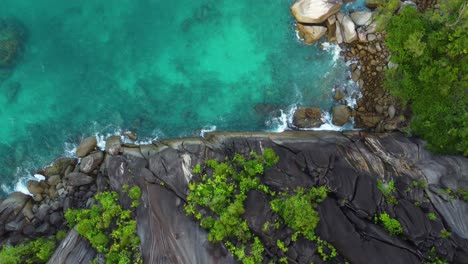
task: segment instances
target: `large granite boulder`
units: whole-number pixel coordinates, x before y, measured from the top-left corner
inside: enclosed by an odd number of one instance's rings
[[[120,136],[112,136],[106,139],[105,150],[107,154],[112,155],[116,155],[120,153],[122,148],[121,144],[121,140]]]
[[[336,38],[338,43],[351,43],[356,40],[358,39],[357,33],[355,27],[355,25],[349,16],[345,15],[341,13],[336,14],[337,20]]]
[[[11,194],[0,204],[0,226],[6,223],[16,217],[21,211],[28,201],[30,201],[31,197],[22,193],[18,192],[15,192]]]
[[[85,156],[94,150],[97,146],[97,140],[95,136],[91,136],[84,139],[83,140],[78,147],[76,151],[76,156],[79,157],[83,157]]]
[[[332,122],[333,124],[338,126],[342,126],[348,122],[351,116],[351,113],[349,107],[345,105],[335,105],[332,109]]]
[[[73,172],[71,173],[65,177],[65,179],[68,185],[73,186],[81,186],[89,184],[95,181],[95,179],[94,178],[83,173],[77,172]]]
[[[79,235],[74,227],[68,234],[60,243],[56,250],[47,263],[48,264],[86,264],[90,263],[96,257],[96,252],[91,246],[87,240]]]
[[[67,170],[68,169],[70,170],[74,168],[78,161],[77,159],[73,158],[61,158],[54,160],[54,161],[51,165],[46,167],[38,172],[38,173],[43,175],[46,177],[53,175],[63,175]]]
[[[291,11],[296,20],[301,23],[313,23],[318,24],[323,22],[329,17],[339,11],[342,5],[342,0],[297,0],[291,7]]]
[[[322,116],[322,112],[320,108],[312,107],[301,107],[303,108],[299,108],[294,112],[293,119],[293,125],[298,128],[310,128],[319,127],[324,123],[321,119]]]
[[[372,20],[371,21],[372,16],[372,12],[366,11],[359,11],[351,13],[350,12],[350,17],[355,24],[355,25],[360,26],[369,25]]]
[[[367,113],[358,113],[356,122],[357,127],[364,127],[373,128],[377,126],[383,119],[383,116],[379,114],[374,113],[370,113],[366,112]]]
[[[101,151],[97,151],[88,155],[81,160],[80,165],[79,167],[81,172],[88,174],[97,169],[104,159],[104,153]]]
[[[316,42],[322,38],[325,34],[327,31],[327,27],[321,26],[312,26],[306,25],[299,23],[297,23],[297,29],[299,33],[299,35],[303,40],[305,44],[312,44]]]

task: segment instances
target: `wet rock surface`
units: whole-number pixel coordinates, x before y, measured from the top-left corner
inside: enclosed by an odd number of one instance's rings
[[[321,119],[322,117],[322,112],[320,108],[312,107],[301,107],[303,108],[299,108],[294,112],[293,119],[293,126],[297,128],[309,128],[320,127],[323,123]]]

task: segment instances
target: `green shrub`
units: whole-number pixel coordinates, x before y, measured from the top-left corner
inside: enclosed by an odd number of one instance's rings
[[[56,235],[56,239],[59,241],[63,240],[67,235],[67,232],[64,230],[59,230]]]
[[[316,187],[310,188],[307,192],[303,189],[297,189],[294,195],[275,199],[270,202],[273,211],[279,214],[286,224],[298,234],[302,235],[310,240],[315,240],[315,233],[314,231],[320,219],[318,213],[315,209],[316,205],[325,199],[327,196],[328,189],[322,186],[320,187]]]
[[[283,252],[285,253],[289,250],[288,249],[285,245],[283,241],[279,240],[277,240],[276,243],[277,247]]]
[[[130,188],[128,195],[131,200],[132,198],[132,202],[131,207],[133,208],[137,208],[139,205],[140,204],[139,201],[140,198],[142,193],[140,188],[137,186],[133,186],[135,187]]]
[[[432,247],[430,251],[428,252],[427,256],[427,260],[422,263],[427,264],[447,264],[448,262],[442,258],[438,256],[437,252],[436,251],[435,247]]]
[[[437,219],[437,217],[435,213],[428,213],[427,215],[430,220],[432,221],[436,221]]]
[[[337,256],[337,252],[334,246],[328,242],[317,237],[316,239],[317,245],[317,250],[322,259],[322,260],[327,261]]]
[[[398,202],[394,195],[395,195],[396,191],[395,185],[393,180],[390,180],[386,183],[380,180],[378,180],[377,183],[377,187],[381,192],[385,198],[386,201],[391,204],[397,204]]]
[[[46,263],[50,258],[55,251],[56,243],[56,239],[50,239],[40,238],[35,240],[31,241],[15,246],[6,246],[4,245],[0,251],[0,259],[2,264],[21,264],[19,263],[35,264]]]
[[[445,239],[452,237],[451,236],[451,232],[450,232],[444,228],[444,229],[441,230],[441,237]]]
[[[427,185],[425,181],[423,180],[425,179],[420,179],[418,180],[413,180],[412,183],[413,187],[418,188],[424,189],[427,188]]]
[[[266,232],[273,227],[278,229],[283,222],[295,231],[291,241],[295,241],[299,234],[317,243],[317,247],[321,249],[321,258],[330,259],[337,255],[336,249],[329,243],[315,236],[314,231],[319,221],[319,214],[314,208],[327,197],[328,190],[325,186],[311,188],[306,190],[301,188],[297,189],[293,194],[282,193],[278,195],[260,182],[260,178],[267,167],[272,166],[279,162],[279,158],[272,149],[265,149],[262,155],[252,152],[248,158],[236,153],[231,160],[227,159],[222,163],[215,160],[208,160],[204,167],[197,165],[193,168],[192,172],[200,175],[200,181],[190,183],[185,210],[187,214],[193,216],[200,221],[200,226],[208,230],[208,239],[213,242],[223,242],[232,254],[234,256],[245,264],[263,263],[264,246],[258,237],[252,234],[247,223],[242,217],[245,211],[243,205],[249,191],[258,190],[270,198],[278,197],[270,202],[271,209],[279,215],[272,224],[268,221],[263,224],[262,230]],[[283,254],[288,250],[283,241],[277,240],[276,244]],[[278,260],[283,263],[287,263],[287,257],[283,257]],[[203,174],[211,171],[211,175]]]
[[[79,234],[89,240],[90,244],[100,253],[105,254],[106,259],[106,263],[142,263],[139,250],[140,240],[136,233],[136,221],[132,219],[132,212],[129,210],[123,210],[118,201],[119,197],[116,192],[104,192],[96,194],[95,198],[99,205],[94,205],[89,209],[68,209],[65,216],[70,228],[76,226],[76,229]],[[141,195],[141,190],[137,187],[132,187],[129,194],[133,204]]]
[[[463,200],[468,201],[468,190],[458,189],[456,192],[456,194],[459,198]]]
[[[213,242],[223,242],[232,254],[244,263],[262,263],[264,247],[259,238],[253,235],[250,230],[246,221],[241,218],[245,211],[243,204],[247,197],[247,193],[252,190],[257,190],[269,195],[275,195],[268,187],[260,183],[260,176],[263,175],[264,169],[277,163],[279,159],[272,149],[265,149],[261,155],[251,152],[248,158],[236,153],[231,160],[227,159],[223,162],[219,162],[215,160],[210,160],[206,161],[205,168],[198,164],[193,168],[192,173],[201,175],[200,182],[190,182],[185,210],[188,215],[193,215],[196,219],[200,221],[200,226],[208,230],[208,239]],[[241,242],[241,246],[236,246],[229,240],[236,240]],[[212,175],[202,174],[206,169],[210,169]],[[201,208],[209,209],[207,213],[201,213]]]
[[[440,9],[420,13],[415,8],[405,7],[399,15],[392,16],[387,26],[386,44],[391,52],[391,60],[399,66],[386,71],[385,85],[392,94],[400,98],[411,107],[413,117],[410,125],[412,133],[426,140],[428,149],[436,153],[459,154],[468,155],[468,95],[467,91],[468,75],[468,49],[466,45],[468,41],[468,34],[466,2],[461,0],[449,0],[440,2]]]
[[[392,218],[386,213],[382,213],[379,218],[383,225],[386,230],[392,235],[398,235],[402,234],[403,230],[401,225],[399,221],[396,219]]]

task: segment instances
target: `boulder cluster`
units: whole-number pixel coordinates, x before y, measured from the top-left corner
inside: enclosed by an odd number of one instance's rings
[[[90,137],[84,139],[77,149],[76,154],[81,160],[74,158],[59,158],[50,165],[35,173],[46,178],[40,181],[32,180],[27,181],[27,188],[32,196],[16,192],[7,197],[0,205],[0,246],[5,243],[10,243],[14,244],[27,238],[33,238],[43,236],[53,235],[59,230],[66,228],[64,213],[70,208],[84,208],[92,204],[92,198],[98,189],[97,181],[103,182],[100,166],[104,159],[105,153],[97,147],[97,141],[95,137]]]
[[[342,54],[345,61],[350,62],[351,79],[359,85],[362,96],[358,101],[354,109],[347,107],[347,98],[357,95],[347,94],[347,90],[339,86],[335,87],[335,105],[331,111],[334,125],[342,126],[354,118],[355,127],[369,129],[377,132],[392,131],[399,129],[407,124],[407,112],[403,109],[399,101],[383,89],[383,82],[385,69],[397,66],[391,64],[388,50],[384,43],[385,35],[378,30],[376,19],[377,11],[371,11],[376,8],[378,3],[371,0],[366,1],[367,11],[358,11],[347,14],[340,12],[343,2],[339,0],[330,1],[326,0],[297,0],[291,7],[292,13],[296,20],[298,34],[303,40],[305,44],[314,44],[325,35],[328,42],[338,43],[343,50]],[[304,115],[304,108],[300,108],[294,118],[293,127],[301,129],[321,126],[321,122],[310,122],[310,117]]]
[[[351,43],[358,40],[364,42],[376,40],[376,34],[377,25],[373,18],[374,14],[370,11],[363,11],[353,12],[348,15],[343,13],[339,12],[343,4],[342,0],[297,0],[291,7],[291,11],[296,20],[298,33],[303,39],[306,44],[313,44],[326,34],[328,42],[335,42],[339,44],[346,43]]]

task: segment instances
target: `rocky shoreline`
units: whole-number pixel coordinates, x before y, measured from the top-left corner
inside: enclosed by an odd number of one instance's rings
[[[81,159],[58,159],[39,172],[47,179],[37,182],[30,182],[27,187],[34,197],[15,192],[0,203],[0,245],[17,244],[33,238],[54,235],[57,231],[66,229],[63,213],[69,208],[84,208],[93,204],[93,194],[106,190],[122,193],[122,185],[137,185],[142,189],[141,205],[137,210],[137,226],[144,263],[236,263],[234,259],[222,245],[208,243],[205,231],[184,213],[183,206],[192,176],[191,169],[197,164],[201,164],[212,158],[222,160],[236,153],[247,154],[253,151],[259,153],[269,146],[280,156],[280,163],[266,171],[261,181],[274,191],[286,191],[301,187],[325,185],[332,191],[318,209],[320,221],[316,231],[319,236],[333,245],[338,252],[337,263],[348,261],[352,263],[418,263],[439,258],[452,263],[468,263],[468,226],[465,218],[468,213],[468,202],[454,195],[459,190],[468,190],[468,160],[464,157],[432,155],[425,151],[421,140],[405,138],[401,133],[364,134],[359,132],[306,132],[297,131],[280,133],[207,133],[206,138],[192,138],[156,141],[148,145],[123,144],[119,136],[108,137],[105,149],[98,149],[95,136],[85,139],[76,152]],[[291,231],[284,225],[272,233],[261,233],[263,222],[272,221],[268,201],[253,191],[247,200],[245,217],[251,229],[255,231],[264,242],[272,260],[278,260],[281,253],[274,243],[269,243],[269,238],[285,238],[290,263],[327,263],[321,259],[314,243],[303,240],[294,242],[286,238]],[[87,263],[96,256],[95,250],[72,229],[62,241],[49,263]],[[398,220],[402,226],[402,235],[390,235],[373,217],[384,212]],[[393,202],[379,190],[379,183],[394,183]]]
[[[385,33],[377,31],[378,27],[376,19],[378,13],[375,9],[378,5],[372,1],[366,1],[366,6],[371,11],[360,11],[352,12],[348,15],[340,12],[343,1],[299,0],[292,5],[291,10],[295,18],[298,32],[305,44],[314,44],[325,36],[328,43],[337,43],[342,49],[341,54],[344,60],[350,64],[351,78],[358,85],[362,96],[358,100],[353,110],[349,108],[346,98],[358,99],[358,94],[350,94],[345,87],[339,86],[335,87],[335,105],[331,110],[334,125],[342,126],[354,118],[354,127],[376,132],[392,131],[401,130],[408,125],[410,114],[407,108],[403,106],[399,100],[388,93],[383,87],[385,69],[396,66],[390,63],[390,55],[384,43]],[[316,113],[320,109],[312,107],[300,108],[295,115],[293,125],[298,129],[318,127],[321,125],[321,115]],[[316,112],[315,114],[306,114],[306,108],[308,113]]]

